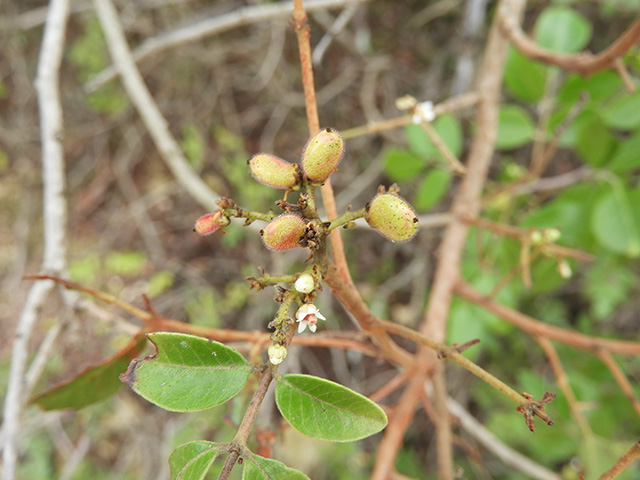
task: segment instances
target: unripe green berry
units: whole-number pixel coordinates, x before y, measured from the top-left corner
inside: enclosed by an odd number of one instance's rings
[[[367,205],[365,218],[368,224],[384,236],[395,242],[405,241],[411,239],[416,233],[418,226],[418,219],[413,209],[408,202],[398,195],[391,193],[380,193]]]
[[[297,215],[291,214],[283,214],[274,219],[260,232],[264,243],[269,249],[279,251],[290,249],[301,246],[298,242],[304,234],[306,225],[306,221]]]
[[[260,153],[253,156],[248,162],[252,174],[255,179],[264,184],[278,189],[295,190],[299,188],[300,175],[299,174],[299,166],[296,164],[292,164],[274,155],[262,153]]]
[[[336,170],[344,152],[344,143],[339,133],[331,128],[325,128],[312,137],[305,147],[302,156],[301,165],[305,175],[312,183],[322,183]]]

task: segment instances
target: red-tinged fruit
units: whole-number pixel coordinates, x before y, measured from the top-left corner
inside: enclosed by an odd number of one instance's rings
[[[302,169],[306,177],[313,183],[322,183],[336,170],[344,152],[344,143],[342,138],[338,132],[331,128],[325,128],[312,137],[307,144],[304,149],[301,162]]]
[[[274,155],[262,153],[260,153],[253,156],[248,162],[252,174],[255,179],[264,184],[278,189],[293,190],[298,190],[300,181],[299,166],[288,162]]]
[[[365,218],[368,224],[385,237],[395,242],[400,242],[410,240],[415,234],[418,227],[418,219],[413,209],[408,202],[398,195],[393,193],[380,193],[367,205]]]
[[[201,216],[196,222],[193,230],[201,235],[207,235],[211,234],[225,226],[229,225],[230,222],[228,218],[224,216],[223,211],[219,210],[218,211]]]
[[[279,251],[286,250],[302,246],[298,242],[304,235],[306,225],[306,221],[297,215],[291,214],[283,214],[272,220],[261,232],[262,239],[266,247],[272,250]]]

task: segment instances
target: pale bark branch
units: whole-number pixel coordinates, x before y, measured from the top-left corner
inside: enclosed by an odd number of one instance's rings
[[[69,0],[52,0],[49,6],[38,63],[37,77],[35,82],[39,109],[42,149],[43,203],[44,231],[43,237],[44,247],[41,269],[49,274],[59,274],[66,268],[66,237],[67,207],[65,195],[66,187],[62,139],[63,135],[63,119],[59,83],[59,72],[63,54],[69,6]],[[40,310],[54,284],[50,281],[40,281],[32,286],[18,321],[13,344],[9,379],[3,414],[3,479],[10,480],[15,478],[17,466],[17,440],[25,398],[25,373],[28,357],[29,342]]]
[[[245,7],[223,15],[201,19],[146,40],[137,48],[133,52],[133,61],[137,62],[168,49],[194,42],[243,26],[289,16],[293,10],[293,2],[279,2],[281,3],[258,5]],[[118,75],[117,66],[114,64],[96,75],[85,86],[86,91],[93,92]],[[369,0],[348,0],[310,0],[304,4],[307,11],[344,7],[346,3],[363,3]]]
[[[111,0],[94,0],[94,6],[105,35],[108,47],[114,66],[121,77],[129,98],[136,108],[161,155],[166,164],[178,182],[201,206],[210,211],[218,208],[216,202],[220,196],[203,181],[190,166],[179,145],[169,130],[168,124],[146,86],[131,54],[116,10]]]

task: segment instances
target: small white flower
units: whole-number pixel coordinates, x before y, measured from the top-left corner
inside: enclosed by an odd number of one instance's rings
[[[312,304],[305,304],[299,308],[296,313],[296,320],[299,324],[298,333],[302,333],[308,326],[311,332],[315,332],[317,328],[317,319],[326,320],[326,318],[321,314],[316,306]]]
[[[283,345],[277,344],[273,344],[268,347],[268,355],[270,362],[274,365],[279,365],[286,358],[287,354],[287,349]]]
[[[414,110],[414,114],[412,118],[412,123],[417,124],[424,122],[429,122],[433,121],[436,117],[435,113],[433,109],[433,102],[429,101],[424,101],[426,102],[419,103]]]
[[[314,290],[315,282],[311,274],[303,274],[296,280],[294,286],[295,290],[301,293],[307,294]]]

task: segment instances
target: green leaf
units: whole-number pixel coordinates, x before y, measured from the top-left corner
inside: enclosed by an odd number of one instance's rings
[[[186,157],[191,165],[196,171],[200,171],[202,169],[205,150],[205,144],[201,134],[195,125],[191,124],[183,125],[181,145]]]
[[[339,384],[313,376],[306,375],[290,374],[279,378],[276,390],[276,402],[280,411],[286,420],[298,431],[311,437],[334,442],[347,442],[361,439],[381,431],[387,424],[387,417],[380,407],[365,397]]]
[[[535,102],[541,99],[544,93],[547,71],[547,67],[534,62],[521,54],[513,48],[511,48],[508,55],[505,70],[505,85],[512,95],[521,100],[529,102]]]
[[[640,190],[628,191],[621,187],[615,186],[613,191],[602,196],[597,202],[593,210],[591,220],[591,228],[596,238],[603,247],[612,252],[625,255],[629,257],[640,257]]]
[[[583,291],[585,298],[587,298],[591,305],[591,311],[596,319],[603,320],[609,317],[618,307],[631,298],[631,292],[637,287],[638,281],[631,268],[623,262],[617,262],[604,260],[594,263],[584,276],[583,285]]]
[[[505,105],[500,109],[499,118],[499,128],[497,142],[497,148],[502,149],[510,149],[520,147],[528,143],[532,140],[535,128],[534,123],[527,111],[520,107],[515,105]]]
[[[243,480],[309,480],[309,477],[298,471],[288,467],[281,462],[256,455],[245,456],[244,455],[244,462],[245,465],[243,473]]]
[[[534,29],[535,37],[538,43],[543,47],[558,53],[574,53],[583,49],[589,42],[591,35],[591,26],[587,20],[579,14],[572,10],[564,7],[549,7],[543,11],[537,20]]]
[[[610,104],[604,107],[602,113],[605,123],[610,127],[619,130],[633,130],[640,127],[640,91],[630,96],[625,95],[617,99]]]
[[[122,381],[130,385],[135,392],[152,403],[167,410],[184,412],[203,410],[225,402],[237,394],[247,381],[251,368],[250,364],[236,351],[220,343],[203,338],[190,335],[166,332],[149,334],[148,338],[156,345],[157,353],[153,356],[131,362],[128,371],[121,376]]]
[[[455,156],[459,156],[462,148],[462,128],[459,121],[455,116],[449,114],[445,114],[438,117],[433,123],[434,128],[445,144]],[[442,158],[442,156],[433,144],[427,134],[422,127],[418,125],[411,124],[406,127],[407,137],[411,148],[418,156],[429,158]]]
[[[99,365],[86,369],[72,379],[45,392],[30,400],[46,410],[52,410],[70,408],[78,409],[105,399],[117,392],[123,385],[118,376],[124,371],[131,360],[143,350],[147,340],[143,337],[133,339],[129,344]]]
[[[583,112],[585,113],[577,127],[576,136],[576,149],[584,160],[594,166],[599,167],[605,164],[615,146],[616,140],[606,127],[599,114],[595,112]]]
[[[631,170],[640,168],[640,134],[636,134],[636,135],[620,143],[616,151],[608,165],[608,168],[612,171],[619,174],[623,174]]]
[[[422,183],[420,185],[416,193],[414,204],[419,211],[425,211],[440,201],[446,193],[449,187],[451,179],[451,173],[446,170],[434,169],[429,172]]]
[[[135,276],[140,274],[146,266],[147,260],[147,256],[142,252],[130,250],[128,251],[122,251],[110,252],[105,259],[105,268],[108,272],[120,275],[129,276]]]
[[[200,480],[204,479],[209,469],[215,460],[223,451],[217,443],[205,441],[193,441],[181,445],[174,449],[169,458],[169,462],[171,474],[171,478],[175,480]]]
[[[399,181],[397,182],[408,180],[416,176],[425,166],[425,161],[414,154],[406,150],[390,149],[385,152],[384,159],[384,173],[393,181]]]

